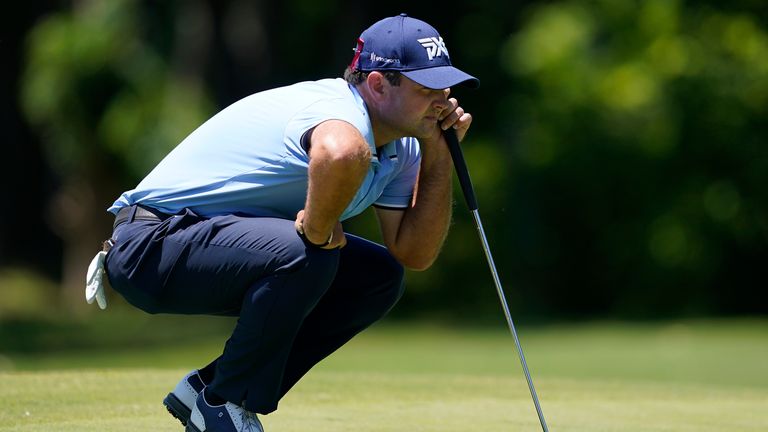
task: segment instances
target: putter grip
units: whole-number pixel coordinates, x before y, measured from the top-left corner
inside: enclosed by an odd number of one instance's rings
[[[452,127],[443,132],[445,138],[449,148],[451,156],[467,205],[471,211],[477,210],[478,206],[477,201],[468,170],[455,130]]]

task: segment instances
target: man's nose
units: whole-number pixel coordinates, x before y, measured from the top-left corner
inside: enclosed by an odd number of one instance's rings
[[[440,97],[437,97],[433,107],[442,111],[448,108],[450,104],[448,100],[448,97],[450,93],[450,88],[442,90],[438,93]]]

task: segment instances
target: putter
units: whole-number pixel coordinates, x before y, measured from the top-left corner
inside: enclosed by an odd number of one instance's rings
[[[531,376],[522,349],[511,315],[509,308],[493,258],[483,228],[479,214],[477,201],[463,154],[460,147],[456,133],[453,128],[449,128],[444,133],[454,165],[467,205],[472,213],[495,285],[507,322],[509,329],[512,333],[522,367],[539,419],[543,432],[549,432]]]

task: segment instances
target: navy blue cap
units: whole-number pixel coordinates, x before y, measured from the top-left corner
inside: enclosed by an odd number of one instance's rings
[[[437,30],[425,22],[403,14],[380,20],[363,32],[358,40],[355,55],[350,65],[351,69],[365,72],[376,71],[398,71],[410,79],[425,87],[433,89],[444,89],[460,84],[475,88],[479,86],[478,79],[452,66],[449,54],[444,42]]]

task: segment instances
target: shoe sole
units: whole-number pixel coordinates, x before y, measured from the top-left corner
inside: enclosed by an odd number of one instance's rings
[[[190,422],[186,425],[185,430],[185,432],[202,432],[191,422]]]
[[[183,426],[187,426],[189,419],[191,415],[191,410],[183,403],[172,393],[169,393],[163,401],[163,403],[167,409],[170,414],[181,422]],[[195,428],[195,432],[201,432],[197,431]]]

